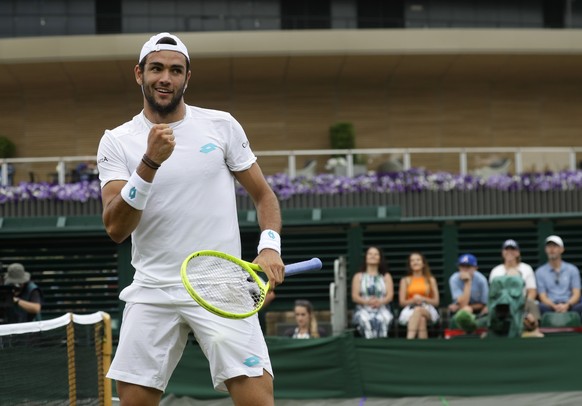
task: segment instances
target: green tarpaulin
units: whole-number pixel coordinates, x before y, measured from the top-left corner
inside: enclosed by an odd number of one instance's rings
[[[485,396],[517,393],[578,391],[582,389],[579,373],[582,368],[582,335],[547,336],[543,338],[487,339],[470,339],[466,338],[417,340],[393,339],[364,340],[347,333],[340,336],[307,340],[266,337],[275,374],[275,396],[281,399],[314,399],[376,397],[392,398],[416,396]],[[226,396],[212,389],[207,362],[196,344],[188,347],[165,392],[200,399],[210,399]]]

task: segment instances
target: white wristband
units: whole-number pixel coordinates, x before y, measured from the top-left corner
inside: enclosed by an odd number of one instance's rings
[[[121,191],[121,197],[129,205],[138,210],[144,210],[153,183],[146,182],[134,171],[126,184]]]
[[[269,229],[262,231],[259,243],[257,250],[259,254],[264,249],[268,248],[276,251],[280,256],[281,252],[281,241],[280,236],[277,232],[273,230]]]

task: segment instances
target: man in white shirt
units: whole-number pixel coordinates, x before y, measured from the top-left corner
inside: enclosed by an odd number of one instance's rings
[[[192,330],[209,362],[214,387],[221,391],[228,391],[236,405],[274,405],[271,363],[257,315],[241,320],[226,319],[213,315],[196,304],[181,285],[180,268],[182,261],[192,252],[204,249],[222,251],[240,258],[241,247],[235,196],[236,180],[246,189],[255,203],[262,232],[256,261],[265,272],[272,287],[283,282],[284,266],[280,256],[280,239],[281,219],[278,201],[263,175],[240,124],[229,113],[186,105],[183,98],[191,73],[187,48],[177,36],[162,32],[150,38],[143,46],[134,73],[143,95],[143,111],[128,122],[112,130],[105,131],[98,149],[98,165],[102,189],[103,219],[107,233],[118,244],[132,235],[132,264],[136,270],[133,283],[122,291],[120,298],[126,302],[117,350],[107,377],[115,379],[122,406],[154,406],[158,404],[187,342],[188,333]]]
[[[527,331],[529,336],[543,336],[539,329],[540,312],[536,302],[537,291],[535,274],[531,266],[521,261],[521,255],[518,243],[512,239],[507,239],[502,246],[502,251],[503,263],[494,267],[490,273],[489,278],[490,283],[495,278],[501,276],[519,276],[524,280],[525,286],[525,291],[524,293],[526,297],[524,326]]]

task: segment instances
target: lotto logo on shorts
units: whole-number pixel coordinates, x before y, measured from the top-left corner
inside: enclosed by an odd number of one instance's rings
[[[248,358],[242,363],[245,364],[247,366],[252,367],[258,365],[260,362],[259,358],[256,356],[252,356]]]

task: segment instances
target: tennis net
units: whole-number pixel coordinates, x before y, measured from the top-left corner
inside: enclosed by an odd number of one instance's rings
[[[0,325],[0,406],[30,406],[43,405],[58,406],[62,405],[73,406],[110,406],[112,402],[111,381],[104,377],[110,363],[112,347],[111,338],[111,327],[109,315],[103,311],[86,315],[79,315],[68,313],[60,317],[45,321],[4,325]]]

